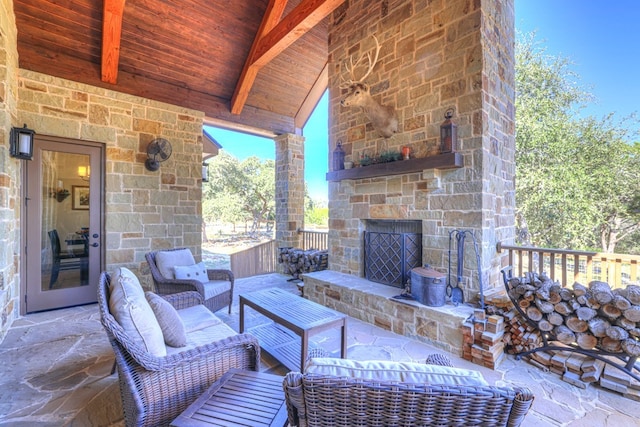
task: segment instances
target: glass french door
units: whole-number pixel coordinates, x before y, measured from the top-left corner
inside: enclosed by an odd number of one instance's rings
[[[26,243],[24,251],[25,268],[23,272],[26,285],[25,312],[34,312],[90,303],[97,301],[97,286],[101,269],[102,249],[103,147],[99,144],[35,135],[33,160],[27,163],[23,223],[26,227]]]

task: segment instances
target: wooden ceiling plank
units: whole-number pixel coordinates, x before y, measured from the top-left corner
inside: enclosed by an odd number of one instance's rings
[[[328,87],[328,61],[323,68],[320,74],[302,104],[294,119],[295,127],[301,129],[303,128],[316,107],[320,99]]]
[[[253,58],[258,47],[261,39],[277,25],[281,18],[288,0],[270,0],[259,28],[237,84],[231,102],[231,110],[232,114],[240,114],[245,104],[260,67],[253,64]]]
[[[121,39],[123,14],[124,10],[125,0],[104,0],[103,15],[102,55],[101,78],[104,82],[113,84],[117,83],[119,57]]]

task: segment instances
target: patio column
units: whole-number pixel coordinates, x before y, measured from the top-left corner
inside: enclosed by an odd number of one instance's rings
[[[277,247],[301,247],[301,235],[296,231],[304,226],[304,136],[289,134],[284,134],[275,138],[276,156],[276,178],[275,182],[276,216],[276,241]]]

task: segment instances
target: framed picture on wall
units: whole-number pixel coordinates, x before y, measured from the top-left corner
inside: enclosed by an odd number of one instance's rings
[[[72,186],[72,210],[89,210],[89,198],[90,192],[88,186]]]

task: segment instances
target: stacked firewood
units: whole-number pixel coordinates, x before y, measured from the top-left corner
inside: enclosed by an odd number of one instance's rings
[[[529,273],[523,278],[513,278],[509,280],[509,296],[516,303],[528,319],[537,329],[548,334],[557,341],[566,344],[575,344],[585,350],[597,349],[611,353],[624,353],[631,356],[640,356],[640,286],[631,285],[621,289],[613,289],[605,282],[592,280],[587,287],[575,282],[572,289],[564,288],[557,282],[552,280],[544,274]]]
[[[492,315],[486,316],[485,310],[476,309],[472,318],[463,324],[463,358],[491,369],[497,368],[504,356],[504,343],[503,339],[505,332],[504,317],[497,315]]]
[[[287,274],[292,275],[294,279],[299,279],[300,274],[316,271],[324,270],[328,268],[328,251],[315,249],[305,250],[298,248],[286,247],[284,248],[279,248],[278,262],[284,266],[284,273]]]
[[[611,306],[602,310],[603,305],[615,303],[615,295],[622,293],[618,290],[611,290],[614,298],[596,309],[593,289],[597,290],[600,300],[607,300],[599,293],[606,292],[607,287],[594,283],[587,287],[574,285],[580,291],[585,290],[584,294],[565,300],[561,299],[554,304],[566,303],[574,311],[562,317],[579,316],[575,312],[584,306],[574,304],[579,299],[593,305],[589,307],[598,313],[587,321],[587,332],[575,332],[563,323],[574,335],[576,340],[568,343],[569,337],[560,336],[566,341],[566,350],[551,349],[541,350],[544,345],[541,332],[536,326],[540,323],[525,318],[514,306],[515,300],[523,313],[527,314],[535,311],[525,309],[533,306],[543,314],[541,320],[548,320],[548,313],[542,312],[536,303],[536,298],[541,299],[535,292],[540,287],[548,288],[537,283],[550,280],[545,276],[528,275],[525,279],[511,280],[509,284],[511,289],[520,285],[534,284],[534,288],[512,292],[512,296],[522,295],[513,301],[502,291],[496,290],[487,292],[485,296],[487,319],[498,317],[503,319],[503,331],[504,352],[514,354],[540,349],[523,358],[533,365],[547,372],[559,374],[563,380],[577,387],[586,388],[592,384],[598,384],[602,387],[620,393],[625,397],[640,401],[640,382],[614,366],[601,360],[574,351],[579,334],[590,333],[597,338],[589,328],[589,324],[593,327],[607,323],[612,327],[624,322],[605,317],[601,313],[612,313]],[[465,347],[463,351],[465,358],[485,366],[491,366],[485,362],[489,354],[485,352],[483,357],[477,357],[481,344],[465,334]],[[636,292],[638,287],[630,286],[624,294],[631,306],[638,306]],[[614,356],[605,356],[603,352],[598,352],[601,340],[596,340],[595,348],[589,350],[619,365],[621,360]],[[550,302],[558,298],[553,296],[556,292],[566,296],[566,292],[556,289],[557,283],[552,282],[549,287],[550,297],[541,301]],[[550,332],[545,332],[552,345],[562,347],[562,343],[552,335],[557,331],[554,327]],[[462,330],[472,330],[477,323],[488,323],[470,319]],[[638,338],[631,329],[627,331],[632,339]],[[625,310],[618,308],[621,312],[617,319],[621,317],[628,320],[624,315]],[[481,339],[482,334],[476,334],[476,338]],[[608,348],[619,348],[610,344]],[[633,316],[634,310],[626,315]],[[530,304],[520,302],[526,299]],[[497,319],[491,323],[501,323]],[[533,299],[527,300],[531,295],[534,295]],[[605,327],[604,336],[608,337]],[[569,325],[576,326],[570,320]],[[619,349],[624,351],[621,343]],[[584,346],[587,341],[582,341]],[[627,347],[636,348],[632,345]]]

